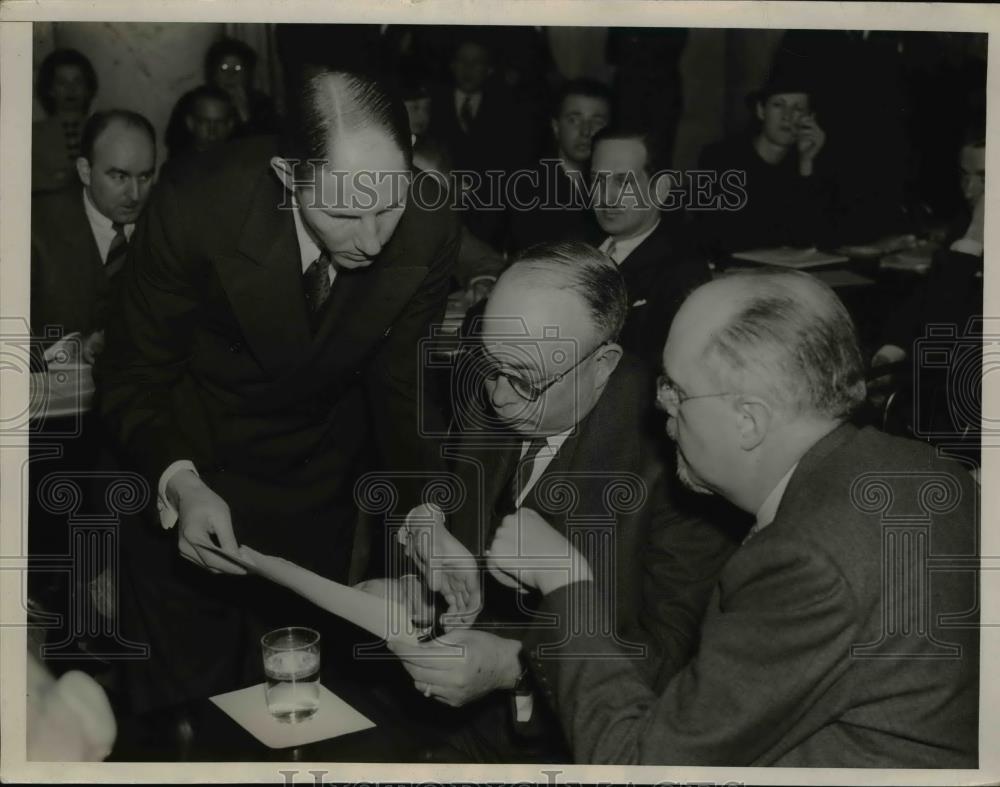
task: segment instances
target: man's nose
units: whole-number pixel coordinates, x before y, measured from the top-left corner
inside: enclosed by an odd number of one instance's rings
[[[499,409],[505,406],[513,404],[521,404],[524,400],[518,396],[511,386],[506,377],[501,375],[494,380],[486,382],[486,387],[491,403],[495,409]]]
[[[369,256],[373,256],[377,254],[381,251],[382,245],[378,238],[377,225],[376,220],[374,215],[368,214],[360,217],[356,240],[358,249],[363,253]]]
[[[130,178],[127,182],[127,196],[134,201],[138,201],[140,190],[139,184],[137,178]]]

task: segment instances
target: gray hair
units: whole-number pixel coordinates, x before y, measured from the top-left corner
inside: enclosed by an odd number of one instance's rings
[[[775,402],[795,412],[806,412],[840,420],[846,419],[865,400],[866,390],[863,362],[854,325],[844,305],[830,287],[811,275],[796,271],[761,269],[731,273],[723,278],[740,288],[742,301],[731,318],[711,336],[704,350],[705,359],[721,362],[725,374],[738,376],[741,385],[758,387]]]
[[[611,258],[592,246],[582,242],[569,241],[556,243],[542,243],[528,248],[518,255],[511,267],[548,275],[549,282],[561,289],[573,290],[583,301],[589,310],[593,323],[605,341],[617,340],[626,320],[628,309],[628,297],[625,282],[617,266]]]

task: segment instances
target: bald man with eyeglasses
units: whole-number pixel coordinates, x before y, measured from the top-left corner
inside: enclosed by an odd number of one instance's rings
[[[654,681],[665,680],[687,661],[713,581],[738,542],[743,524],[731,509],[709,512],[675,482],[675,474],[661,459],[663,445],[646,423],[654,383],[641,363],[625,354],[616,340],[629,310],[625,283],[613,261],[590,245],[571,242],[536,246],[524,253],[499,279],[482,317],[476,346],[456,372],[472,402],[459,419],[460,431],[449,446],[452,469],[463,479],[466,501],[431,526],[432,543],[413,537],[409,548],[428,585],[463,598],[476,616],[473,628],[456,628],[418,647],[393,646],[420,692],[452,707],[457,733],[451,742],[463,757],[481,761],[566,761],[570,754],[554,715],[537,701],[521,653],[521,640],[531,628],[554,624],[533,612],[539,597],[520,586],[515,576],[483,569],[496,531],[506,516],[533,511],[564,535],[573,529],[592,546],[587,558],[597,569],[600,597],[614,613],[605,636],[619,644]]]

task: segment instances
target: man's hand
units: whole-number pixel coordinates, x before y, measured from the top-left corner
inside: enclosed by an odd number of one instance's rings
[[[546,594],[572,582],[589,580],[593,578],[589,565],[580,553],[536,512],[528,508],[521,508],[516,513],[503,518],[490,547],[488,563],[491,572],[502,582],[504,574]]]
[[[497,690],[513,689],[521,673],[521,668],[518,656],[521,646],[520,641],[503,638],[487,632],[470,629],[454,630],[439,639],[417,645],[392,640],[388,644],[389,649],[397,655],[412,678],[416,689],[427,696],[454,707],[459,707]]]
[[[229,507],[223,499],[215,493],[194,473],[189,470],[181,470],[174,474],[167,485],[166,494],[179,513],[178,532],[178,547],[182,556],[214,573],[245,574],[246,570],[203,547],[214,542],[223,550],[239,557],[239,547],[234,535]]]
[[[444,514],[434,506],[421,504],[412,509],[407,517],[405,529],[400,531],[400,541],[404,544],[407,554],[419,568],[427,585],[431,590],[441,593],[448,605],[448,610],[442,617],[442,622],[446,629],[458,626],[469,626],[474,622],[481,608],[480,574],[475,559],[462,543],[447,530],[444,521]]]
[[[799,170],[801,175],[808,176],[812,174],[814,160],[826,142],[826,135],[816,122],[814,115],[807,115],[798,122],[798,136],[797,145],[799,157]]]
[[[97,330],[88,335],[84,340],[81,355],[82,359],[89,364],[93,364],[104,348],[105,344],[105,335],[104,330]]]
[[[358,583],[355,588],[384,599],[388,599],[400,605],[406,610],[415,626],[422,627],[433,625],[434,605],[428,604],[424,596],[424,587],[419,577],[414,574],[408,574],[397,579],[393,578],[374,578]]]

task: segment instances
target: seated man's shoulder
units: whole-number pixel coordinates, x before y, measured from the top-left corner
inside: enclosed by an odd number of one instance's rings
[[[31,201],[31,223],[33,231],[41,229],[46,229],[63,224],[75,213],[84,214],[82,186],[78,183],[56,191],[39,193],[32,196]]]

